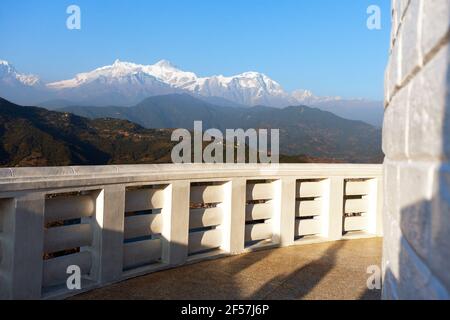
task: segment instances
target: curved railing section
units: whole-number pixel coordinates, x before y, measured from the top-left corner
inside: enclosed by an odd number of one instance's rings
[[[325,164],[246,165],[150,165],[30,168],[0,168],[0,299],[19,299],[61,298],[132,277],[208,258],[237,254],[268,247],[285,246],[363,237],[381,236],[382,169],[379,165]],[[81,275],[81,290],[68,288],[67,280],[70,275],[70,266],[77,266]]]

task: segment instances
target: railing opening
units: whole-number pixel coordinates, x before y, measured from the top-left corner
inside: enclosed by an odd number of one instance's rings
[[[66,283],[67,275],[66,271],[69,266],[74,265],[80,267],[82,277],[89,281],[93,281],[91,274],[91,270],[93,263],[93,257],[91,247],[93,243],[93,237],[95,220],[96,204],[96,199],[100,191],[96,190],[89,191],[78,191],[65,193],[47,194],[45,198],[44,220],[43,267],[43,276],[42,287],[44,292],[56,290],[60,287],[65,287]]]
[[[307,180],[297,180],[296,187],[296,212],[295,231],[294,235],[296,240],[311,236],[314,236],[323,233],[323,224],[326,217],[324,204],[325,202],[324,197],[326,184],[324,179],[309,179]]]
[[[246,192],[246,214],[245,237],[245,247],[249,248],[259,244],[271,243],[273,235],[272,228],[272,221],[274,213],[274,199],[275,195],[274,188],[274,180],[252,180],[247,181]]]
[[[343,235],[356,232],[365,232],[368,230],[369,222],[369,217],[368,217],[370,208],[369,205],[371,189],[371,179],[346,179],[345,182],[344,203],[343,226]]]
[[[163,222],[162,209],[164,208],[165,192],[166,185],[149,185],[151,186],[128,187],[125,192],[124,232],[123,261],[123,270],[125,271],[154,264],[161,262],[162,254],[162,244],[161,235],[163,228]]]
[[[222,246],[223,233],[222,226],[224,212],[223,207],[225,188],[224,182],[208,182],[206,183],[191,183],[190,192],[189,228],[189,240],[188,255],[193,256],[218,250]]]

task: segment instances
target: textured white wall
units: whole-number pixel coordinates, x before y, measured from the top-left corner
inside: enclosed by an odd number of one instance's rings
[[[392,0],[392,27],[390,56],[385,78],[385,113],[383,133],[383,149],[386,156],[384,166],[385,199],[384,214],[384,238],[383,261],[384,275],[383,298],[388,299],[428,299],[449,298],[450,285],[450,103],[448,90],[450,81],[449,54],[450,0]]]

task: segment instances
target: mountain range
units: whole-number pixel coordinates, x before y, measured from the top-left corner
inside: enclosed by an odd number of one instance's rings
[[[37,76],[20,73],[9,62],[0,60],[0,96],[20,104],[60,107],[77,105],[92,106],[107,106],[111,105],[132,106],[149,97],[179,93],[183,93],[216,105],[231,107],[245,107],[262,106],[283,108],[294,105],[302,105],[315,106],[353,120],[361,120],[377,126],[381,126],[383,111],[382,102],[362,99],[343,99],[339,97],[323,97],[315,96],[311,91],[299,89],[292,92],[285,91],[280,84],[264,74],[257,72],[246,72],[232,76],[217,75],[208,77],[201,77],[192,72],[182,70],[167,60],[162,60],[152,65],[144,65],[117,60],[111,65],[100,67],[88,72],[77,74],[74,78],[50,83],[45,83]]]
[[[167,95],[150,97],[131,107],[110,106],[102,107],[75,106],[58,109],[58,111],[67,112],[92,119],[104,119],[115,118],[131,121],[149,129],[176,128],[193,129],[194,121],[202,120],[204,129],[217,128],[223,132],[227,129],[240,128],[245,129],[280,129],[280,153],[288,156],[302,154],[330,159],[334,161],[357,162],[378,162],[382,161],[381,142],[381,130],[363,122],[345,119],[337,116],[332,113],[305,106],[292,106],[281,109],[270,107],[244,108],[240,107],[232,108],[214,105],[186,94],[171,94]]]
[[[147,129],[126,120],[114,119],[98,119],[92,120],[65,112],[49,111],[43,108],[16,105],[0,97],[0,166],[5,167],[24,166],[28,167],[41,166],[86,165],[129,164],[171,163],[171,150],[177,142],[171,142],[171,129]],[[311,157],[307,155],[300,155],[290,156],[280,155],[280,162],[302,163],[307,162],[337,162],[332,159]]]

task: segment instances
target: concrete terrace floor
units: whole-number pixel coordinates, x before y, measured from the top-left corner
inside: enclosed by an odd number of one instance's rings
[[[349,240],[265,250],[224,258],[196,263],[135,278],[79,295],[71,299],[192,299],[196,300],[223,299],[231,300],[244,299],[380,299],[381,290],[368,290],[366,284],[369,274],[365,273],[369,265],[381,265],[382,238]]]

